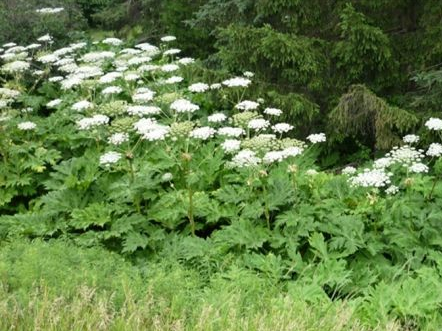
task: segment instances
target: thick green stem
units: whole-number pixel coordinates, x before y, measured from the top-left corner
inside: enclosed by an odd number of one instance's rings
[[[131,184],[133,184],[135,180],[135,173],[132,159],[128,159],[129,168],[129,172],[130,176]],[[140,199],[135,195],[133,199],[134,200],[134,204],[136,208],[137,212],[141,214],[141,212]]]
[[[270,213],[267,198],[267,190],[264,182],[263,188],[264,204],[264,214],[266,218],[266,220],[267,226],[269,230],[271,229],[270,224]]]
[[[195,227],[194,214],[193,195],[194,192],[193,191],[189,186],[188,188],[188,197],[189,201],[188,212],[188,217],[190,224],[191,228],[191,232],[194,237],[195,235]]]

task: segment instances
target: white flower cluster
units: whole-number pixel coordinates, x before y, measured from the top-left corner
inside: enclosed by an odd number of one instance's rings
[[[289,157],[293,157],[302,154],[303,150],[301,148],[297,147],[290,147],[280,151],[271,151],[266,153],[263,158],[263,162],[267,164],[270,164],[276,162],[280,162]]]
[[[222,149],[227,153],[230,153],[238,151],[240,148],[241,142],[240,140],[232,139],[226,139],[221,145]]]
[[[188,88],[189,91],[195,93],[201,93],[207,91],[209,89],[209,85],[204,83],[195,83],[191,85]]]
[[[253,119],[248,122],[248,128],[259,131],[257,130],[262,130],[267,128],[270,126],[270,122],[264,119],[263,119],[257,118],[259,119]]]
[[[243,77],[237,77],[233,78],[223,81],[222,84],[227,86],[230,87],[246,87],[250,85],[251,84],[251,80],[248,79]]]
[[[174,36],[165,36],[161,38],[161,41],[166,42],[171,42],[176,40],[176,37]]]
[[[118,146],[129,140],[129,135],[126,133],[116,133],[109,137],[108,141],[110,144]]]
[[[97,114],[99,115],[95,115],[92,117],[88,118],[84,118],[78,121],[77,124],[78,125],[80,130],[87,130],[91,128],[104,125],[109,123],[109,119],[110,118],[105,115]]]
[[[90,102],[86,100],[81,100],[83,101],[76,102],[76,103],[72,105],[72,109],[76,111],[82,111],[88,109],[93,108],[93,104]],[[56,100],[52,101],[53,102]],[[56,105],[58,104],[57,102]]]
[[[408,134],[410,135],[407,135],[403,137],[403,141],[408,144],[418,143],[420,139],[420,137],[416,135],[412,134]]]
[[[193,138],[204,140],[207,140],[215,135],[216,131],[216,130],[210,127],[199,127],[201,128],[197,128],[191,131],[190,136]]]
[[[247,100],[245,100],[239,103],[235,106],[236,109],[248,111],[249,110],[254,110],[258,108],[259,107],[259,103],[253,101]]]
[[[174,101],[170,106],[171,109],[176,111],[178,113],[192,113],[198,110],[199,110],[199,106],[195,104],[194,104],[189,101],[185,99],[179,99],[175,101]]]
[[[2,66],[2,70],[9,73],[19,73],[27,71],[30,67],[30,63],[24,61],[18,60],[16,61],[10,62],[5,64]]]
[[[272,130],[277,133],[281,133],[280,134],[288,132],[293,129],[293,126],[287,123],[279,123],[272,126]]]
[[[326,135],[324,133],[321,133],[317,134],[313,134],[309,135],[306,139],[310,141],[310,142],[314,144],[327,141],[326,140]]]
[[[141,117],[147,115],[156,115],[160,113],[161,113],[161,108],[154,106],[153,106],[133,105],[132,106],[128,106],[126,110],[128,114],[129,114],[133,116],[137,116]]]
[[[100,164],[108,167],[113,164],[117,163],[122,157],[122,154],[117,152],[111,151],[100,156],[100,161],[99,159]]]
[[[434,157],[438,157],[442,155],[442,145],[439,143],[431,143],[426,153],[429,156]]]
[[[117,94],[121,93],[124,90],[121,87],[117,86],[110,86],[103,89],[101,93],[104,95]]]
[[[425,164],[418,162],[420,163],[414,163],[408,168],[410,172],[415,173],[427,173],[429,169]]]
[[[233,137],[239,137],[244,134],[245,134],[245,132],[242,128],[232,127],[223,127],[218,130],[218,135],[222,136]]]
[[[344,168],[341,172],[342,174],[347,175],[351,175],[357,172],[357,169],[356,168],[351,166],[348,166]]]
[[[123,41],[117,38],[107,38],[103,40],[102,39],[102,43],[109,45],[116,46],[122,45]]]
[[[430,119],[426,121],[425,126],[430,130],[438,131],[442,130],[442,120],[438,118],[430,118]]]
[[[63,7],[58,7],[56,8],[44,8],[38,9],[37,8],[36,13],[45,14],[54,14],[59,13],[65,10],[64,9]]]
[[[399,164],[404,166],[408,166],[414,163],[419,162],[423,159],[424,155],[423,154],[423,150],[418,150],[415,148],[408,145],[405,145],[400,147],[394,147],[390,152],[386,154],[386,158],[387,157],[391,158],[391,163]]]
[[[387,173],[382,169],[375,169],[371,170],[366,168],[363,172],[349,179],[349,181],[352,186],[369,187],[383,187],[391,183],[390,177],[393,175],[391,173]]]
[[[215,123],[219,123],[224,121],[228,118],[227,117],[225,114],[221,113],[216,113],[207,117],[208,122]]]
[[[242,168],[247,167],[254,166],[258,165],[261,161],[259,157],[257,157],[255,152],[246,149],[241,151],[233,157],[232,161],[232,165],[235,167]]]
[[[24,131],[28,131],[33,130],[35,129],[37,125],[33,122],[29,121],[25,121],[27,122],[22,122],[17,125],[18,129]]]
[[[268,115],[276,116],[280,116],[282,114],[282,110],[281,109],[273,108],[266,108],[265,110],[264,108],[264,113]]]
[[[135,102],[139,102],[140,103],[152,101],[156,93],[148,88],[144,87],[145,88],[138,88],[132,96],[132,100]]]
[[[167,126],[156,123],[158,122],[154,119],[148,118],[144,118],[137,121],[134,125],[134,127],[139,134],[141,134],[143,139],[146,140],[151,141],[164,140],[168,134],[171,129]]]

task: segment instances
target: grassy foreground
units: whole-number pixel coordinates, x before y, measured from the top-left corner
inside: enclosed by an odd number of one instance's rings
[[[354,314],[354,308],[347,302],[325,300],[317,303],[310,303],[282,285],[271,281],[248,270],[234,269],[213,275],[208,282],[203,280],[199,273],[193,270],[187,270],[178,264],[169,261],[150,263],[136,267],[119,256],[97,248],[90,249],[80,248],[61,241],[43,242],[14,241],[2,245],[0,251],[0,330],[206,330],[374,330],[365,327]],[[378,326],[375,330],[404,330],[392,321]]]

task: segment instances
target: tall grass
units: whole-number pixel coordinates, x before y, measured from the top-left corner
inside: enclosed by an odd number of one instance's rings
[[[250,271],[237,269],[213,275],[209,281],[204,281],[197,272],[175,264],[157,262],[146,265],[144,273],[119,256],[100,249],[81,249],[70,244],[58,241],[47,243],[41,241],[29,242],[16,241],[2,246],[0,250],[0,330],[95,330],[205,330],[316,330],[374,330],[364,327],[353,314],[353,309],[345,302],[322,301],[314,304],[303,298],[290,295],[281,284],[273,283]],[[379,325],[375,330],[402,330],[394,321],[384,325]]]

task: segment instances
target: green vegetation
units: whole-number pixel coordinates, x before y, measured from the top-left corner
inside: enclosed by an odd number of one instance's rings
[[[0,29],[0,81],[0,329],[35,330],[438,330],[442,324],[440,291],[442,287],[442,121],[439,117],[441,88],[437,18],[442,15],[442,6],[423,1],[283,1],[213,0],[188,2],[183,0],[83,1],[32,1],[5,1],[0,4],[0,27],[16,22],[17,30]]]

